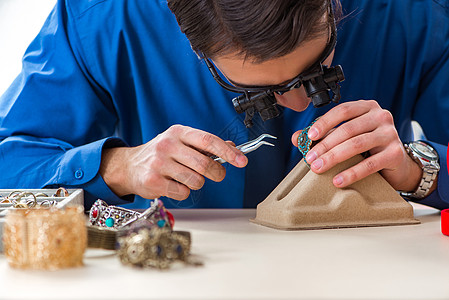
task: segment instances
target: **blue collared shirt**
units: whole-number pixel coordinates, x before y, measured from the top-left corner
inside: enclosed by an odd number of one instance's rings
[[[229,208],[254,207],[268,195],[302,157],[290,141],[290,136],[332,107],[317,109],[311,107],[300,113],[284,109],[279,117],[264,123],[256,118],[254,128],[246,129],[241,115],[235,113],[231,100],[236,95],[223,89],[215,82],[205,66],[192,51],[188,41],[179,28],[165,1],[117,0],[67,0],[58,2],[41,31],[24,54],[22,71],[0,100],[0,188],[80,187],[84,189],[87,208],[99,197],[113,204],[125,204],[135,199],[131,196],[119,198],[108,187],[98,173],[104,147],[136,146],[149,141],[172,125],[180,124],[204,130],[239,144],[266,132],[277,136],[276,147],[263,147],[248,155],[249,165],[242,170],[226,164],[227,177],[219,183],[208,180],[200,191],[192,191],[188,199],[181,202],[165,198],[166,207],[192,207]],[[411,119],[420,122],[429,141],[439,152],[441,169],[438,181],[438,189],[421,202],[439,208],[449,207],[449,193],[446,154],[449,137],[449,93],[445,90],[449,77],[449,25],[447,4],[442,1],[420,0],[394,0],[362,1],[342,0],[347,17],[340,25],[334,63],[343,65],[346,78],[342,85],[342,100],[375,99],[384,108],[392,112],[401,140],[411,140]],[[136,196],[133,207],[146,207],[149,201]]]

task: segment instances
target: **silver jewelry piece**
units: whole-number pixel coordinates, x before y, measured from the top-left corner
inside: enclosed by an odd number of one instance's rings
[[[410,156],[423,170],[423,174],[421,180],[417,189],[413,192],[407,192],[399,191],[400,195],[406,198],[417,199],[421,199],[425,197],[429,194],[431,188],[437,176],[440,169],[440,166],[438,162],[439,159],[438,154],[433,147],[422,141],[415,141],[408,144],[404,144],[405,149]]]
[[[161,228],[164,227],[172,227],[173,219],[169,211],[165,209],[162,201],[156,198],[152,203],[150,207],[142,213],[120,207],[108,205],[105,201],[99,199],[95,202],[90,210],[89,215],[90,224],[95,226],[106,227],[117,229],[127,226],[140,219],[144,219]]]

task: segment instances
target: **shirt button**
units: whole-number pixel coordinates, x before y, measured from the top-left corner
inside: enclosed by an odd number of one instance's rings
[[[80,170],[76,170],[74,174],[74,175],[76,179],[80,179],[82,178],[84,174],[82,170],[78,169]]]

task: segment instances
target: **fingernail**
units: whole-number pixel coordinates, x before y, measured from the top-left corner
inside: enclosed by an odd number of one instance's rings
[[[318,135],[318,131],[313,127],[309,129],[308,134],[309,139],[313,139],[317,137]]]
[[[343,184],[343,177],[339,175],[335,177],[334,180],[333,179],[335,185],[339,186]]]
[[[312,168],[313,168],[317,170],[321,169],[321,168],[323,165],[323,161],[322,159],[319,159],[315,160],[312,164]]]
[[[309,151],[307,155],[306,156],[306,160],[310,165],[317,157],[317,155],[315,151]]]
[[[236,161],[238,165],[243,167],[244,166],[246,165],[247,161],[247,160],[246,156],[242,155],[238,155],[236,158]]]

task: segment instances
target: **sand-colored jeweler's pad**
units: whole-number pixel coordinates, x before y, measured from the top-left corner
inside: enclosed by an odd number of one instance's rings
[[[339,164],[330,170],[322,174],[317,174],[309,170],[302,159],[298,164],[257,208],[256,218],[251,220],[252,222],[274,228],[286,230],[315,229],[396,225],[419,224],[419,220],[414,219],[412,206],[400,196],[380,174],[376,173],[345,188],[336,188],[332,182],[333,177],[342,171],[362,161],[363,157],[359,155]]]

